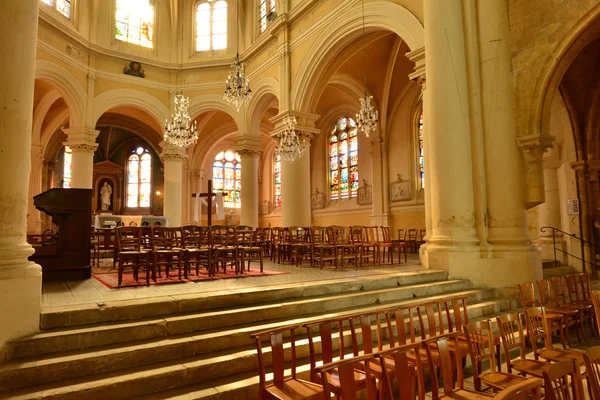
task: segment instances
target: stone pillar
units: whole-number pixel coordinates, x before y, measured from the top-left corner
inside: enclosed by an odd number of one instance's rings
[[[259,210],[258,191],[258,177],[259,151],[255,149],[239,149],[238,152],[240,154],[242,175],[241,178],[241,219],[240,221],[241,225],[246,225],[258,228],[258,214]]]
[[[162,142],[161,145],[163,149],[161,156],[164,161],[164,214],[168,219],[169,226],[176,227],[181,226],[182,218],[182,204],[183,182],[183,163],[187,158],[187,154],[184,149]]]
[[[295,117],[297,122],[295,129],[296,133],[304,137],[306,144],[306,148],[301,158],[296,161],[281,161],[282,226],[286,227],[291,226],[311,226],[311,220],[310,163],[310,143],[313,136],[319,133],[319,130],[315,128],[315,121],[320,117],[317,115],[304,113],[285,111],[270,119],[275,126],[272,136],[276,141],[284,129],[283,122],[284,117],[288,115]]]
[[[370,143],[369,152],[371,156],[372,164],[372,174],[373,178],[372,195],[372,214],[370,218],[370,224],[376,226],[382,225],[382,220],[384,196],[384,188],[385,182],[383,181],[382,148],[382,141],[379,132],[376,132],[369,137]]]
[[[556,166],[544,168],[545,202],[540,205],[538,209],[538,219],[540,227],[550,226],[558,229],[562,229],[561,219],[559,186],[557,168]],[[555,233],[553,238],[553,229],[546,229],[544,232],[540,231],[539,238],[541,245],[541,255],[543,261],[554,261],[554,245],[564,251],[566,245],[563,234],[559,232]],[[564,253],[557,251],[556,256],[558,263],[564,263]]]
[[[572,163],[572,167],[576,172],[578,195],[580,211],[579,218],[581,231],[578,236],[589,242],[591,238],[590,233],[590,220],[589,215],[590,211],[588,205],[588,197],[589,193],[588,188],[589,175],[588,166],[586,161],[578,161]],[[577,260],[573,262],[573,267],[580,272],[592,272],[592,266],[587,263],[592,262],[592,254],[589,244],[583,243],[582,249],[583,253],[582,258],[585,258],[585,266],[583,261],[579,262]]]
[[[41,146],[37,145],[31,145],[31,169],[29,183],[28,208],[27,232],[33,234],[42,234],[42,226],[41,213],[35,207],[33,203],[33,197],[42,192],[42,176],[44,165],[42,150]]]
[[[85,127],[77,127],[73,128],[63,129],[63,132],[68,136],[67,141],[62,144],[71,147],[72,151],[72,169],[71,188],[78,188],[93,189],[93,159],[94,153],[97,147],[96,138],[99,131]]]
[[[34,251],[26,241],[26,230],[31,149],[31,140],[38,17],[39,0],[5,1],[0,18],[0,35],[4,38],[0,43],[0,61],[2,65],[0,77],[0,101],[2,105],[0,109],[0,179],[0,219],[2,223],[0,231],[0,298],[2,305],[0,310],[0,350],[8,339],[33,333],[38,330],[41,307],[41,286],[42,272],[40,266],[27,260]],[[0,351],[0,360],[4,359],[4,354]]]
[[[382,141],[380,144],[380,148],[382,160],[382,194],[383,198],[382,211],[381,226],[390,226],[392,218],[390,213],[389,178],[389,166],[388,151],[388,147],[386,143]],[[392,231],[392,236],[396,235]]]
[[[436,0],[424,0],[425,24],[425,32],[426,72],[430,90],[428,101],[426,126],[430,139],[428,143],[428,166],[434,173],[430,174],[432,221],[432,231],[427,248],[431,267],[447,267],[449,259],[458,251],[473,251],[473,247],[478,244],[475,227],[469,121],[468,114],[467,84],[461,3],[455,0],[440,2]],[[434,251],[438,253],[434,262]]]

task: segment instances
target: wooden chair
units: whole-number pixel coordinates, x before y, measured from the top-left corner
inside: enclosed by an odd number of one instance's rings
[[[251,262],[258,262],[260,266],[260,272],[263,273],[263,248],[260,244],[259,240],[257,236],[258,231],[253,231],[252,227],[248,226],[237,226],[235,230],[237,238],[238,248],[240,259],[240,272],[243,274],[246,260],[248,263],[247,270],[250,271],[250,266]]]
[[[182,279],[182,269],[184,278],[187,278],[187,271],[184,267],[183,258],[183,249],[176,247],[175,238],[175,232],[176,228],[156,226],[151,227],[151,243],[154,267],[158,270],[159,276],[161,273],[161,266],[165,267],[166,278],[169,278],[169,268],[176,267],[178,271],[178,279]]]
[[[289,227],[290,237],[290,245],[289,249],[290,255],[290,262],[298,266],[303,263],[304,258],[312,258],[310,236],[310,232],[309,228],[299,227]],[[311,260],[311,266],[312,264],[312,259]]]
[[[100,252],[100,235],[99,231],[92,227],[90,231],[91,233],[90,241],[90,245],[92,252],[92,256],[91,260],[92,262],[91,267],[98,266],[99,268]]]
[[[522,283],[518,284],[523,310],[539,305],[536,301],[533,281],[526,283]],[[558,331],[560,336],[562,345],[566,350],[567,346],[565,339],[565,326],[563,314],[557,313],[545,313],[544,317],[549,319],[547,326],[549,328],[553,331]],[[540,314],[538,318],[543,317]]]
[[[546,307],[547,312],[563,315],[563,319],[566,341],[570,347],[570,342],[569,327],[575,327],[579,343],[582,343],[583,325],[581,319],[581,311],[578,307],[571,305],[564,305],[560,306],[552,295],[552,288],[550,280],[538,280],[536,284],[538,295],[540,305]]]
[[[477,391],[481,390],[482,383],[491,387],[493,392],[511,387],[522,382],[525,378],[511,373],[495,372],[494,342],[494,338],[490,319],[476,322],[463,326],[464,335],[466,338],[473,370],[474,386]],[[489,359],[489,371],[482,371],[482,362]]]
[[[381,261],[381,247],[379,241],[379,235],[377,226],[365,226],[364,229],[365,234],[364,238],[364,242],[363,246],[367,248],[371,248],[373,255],[374,265],[380,265]]]
[[[583,356],[586,368],[588,375],[587,377],[588,389],[589,394],[592,400],[600,400],[600,346],[593,346],[595,347],[588,348]]]
[[[600,333],[600,290],[595,290],[590,292],[590,294],[593,306],[593,310],[595,315],[596,324],[596,328]]]
[[[350,242],[358,247],[360,255],[359,266],[362,266],[365,261],[368,266],[369,262],[369,256],[373,255],[372,256],[375,261],[375,251],[373,247],[365,243],[364,234],[364,227],[362,226],[354,225],[349,227]]]
[[[543,379],[535,378],[529,378],[522,382],[503,390],[494,396],[494,399],[499,400],[540,400],[540,387],[542,387],[544,383]]]
[[[409,239],[407,237],[408,233],[408,229],[398,229],[398,240],[401,242],[405,242]]]
[[[580,364],[584,364],[583,354],[579,352],[553,348],[551,329],[548,325],[550,321],[546,316],[546,311],[545,307],[533,307],[525,310],[524,316],[526,321],[528,337],[530,338],[534,356],[536,360],[540,357],[548,361],[556,362],[573,360],[577,360]],[[538,348],[538,342],[541,338],[545,344],[543,348]]]
[[[566,285],[563,283],[564,281],[560,276],[549,278],[550,286],[552,292],[554,301],[554,305],[561,308],[566,307],[579,310],[579,321],[580,327],[579,329],[581,337],[585,341],[584,319],[586,318],[585,310],[587,306],[583,306],[569,303],[568,294],[566,290]]]
[[[421,245],[425,244],[426,229],[419,229],[418,234],[418,236],[415,242],[415,252],[417,252],[418,253],[421,246]]]
[[[586,273],[581,273],[577,275],[578,279],[581,289],[581,301],[577,302],[582,309],[582,325],[587,321],[589,322],[593,335],[596,336],[596,315],[593,309],[592,301],[591,296],[591,289],[590,274]]]
[[[275,399],[284,400],[320,400],[324,399],[324,390],[320,385],[306,381],[297,378],[296,371],[296,362],[295,331],[299,326],[290,326],[273,330],[256,333],[250,336],[255,340],[256,344],[259,368],[259,400],[266,400]],[[268,338],[270,345],[273,370],[273,382],[266,382],[266,361],[263,354],[262,341]],[[283,338],[285,332],[289,332],[290,338],[291,362],[291,376],[283,376],[286,368]]]
[[[283,239],[285,229],[280,227],[273,227],[271,230],[270,251],[269,249],[270,260],[273,261],[278,262],[278,255],[279,245]]]
[[[188,274],[191,273],[191,265],[194,264],[196,271],[196,275],[199,275],[199,269],[201,265],[206,267],[210,276],[210,271],[212,267],[212,252],[211,248],[207,246],[203,246],[200,226],[188,225],[181,227],[183,256],[184,267]]]
[[[392,348],[375,353],[380,365],[387,369],[389,368],[388,358],[394,361],[393,369],[384,371],[382,375],[382,382],[380,386],[380,398],[384,398],[395,399],[392,385],[393,381],[390,377],[394,377],[398,384],[398,394],[400,399],[416,399],[417,387],[414,377],[419,376],[418,371],[422,371],[421,359],[418,353],[418,349],[422,345],[419,343],[413,343]],[[419,398],[424,398],[424,390],[423,386],[418,386],[419,394]],[[416,355],[414,363],[409,360],[409,352]]]
[[[269,227],[263,227],[262,230],[260,245],[263,247],[263,255],[266,257],[270,257],[271,243],[271,228]]]
[[[408,229],[408,237],[407,241],[409,245],[409,249],[412,253],[417,251],[417,246],[418,230],[416,229]]]
[[[449,342],[454,342],[454,348],[458,345],[458,338],[461,332],[452,332],[425,340],[422,344],[428,354],[428,359],[430,363],[429,368],[432,374],[431,383],[432,395],[432,399],[436,400],[447,397],[465,400],[468,399],[490,399],[493,397],[486,394],[469,391],[464,388],[464,380],[463,369],[459,357],[452,357]],[[438,373],[434,365],[431,361],[434,349],[438,353],[441,364],[440,370],[443,378],[443,393],[440,393],[438,382]],[[455,376],[457,381],[455,386]]]
[[[568,360],[553,364],[543,375],[545,391],[545,398],[549,400],[584,400],[585,397],[579,371],[579,365],[576,360]]]
[[[371,364],[375,359],[374,354],[365,354],[367,355],[357,356],[352,358],[344,359],[317,367],[315,371],[328,378],[323,379],[324,399],[331,399],[332,389],[329,376],[336,376],[340,386],[336,388],[337,392],[334,392],[344,400],[358,400],[357,391],[361,389],[362,382],[356,380],[356,366],[362,363],[365,372],[367,385],[366,386],[367,390],[366,399],[371,400],[377,399],[377,393],[370,375]]]
[[[526,359],[525,335],[523,331],[522,317],[520,313],[511,313],[498,316],[496,320],[500,330],[508,372],[511,373],[513,369],[522,374],[533,376],[539,378],[543,378],[543,372],[550,368],[550,363],[537,360]],[[517,348],[521,351],[518,358],[512,360],[510,352]]]
[[[118,285],[122,285],[123,274],[125,267],[132,267],[134,279],[138,282],[139,271],[140,267],[145,270],[146,276],[146,284],[149,285],[150,270],[152,267],[152,279],[156,282],[156,270],[154,265],[151,267],[150,260],[150,252],[141,249],[141,229],[137,227],[131,227],[119,227],[115,228],[115,233],[117,245],[119,250],[118,255]]]
[[[394,262],[394,250],[397,249],[398,253],[398,260],[401,264],[402,253],[404,253],[405,264],[407,261],[407,245],[405,242],[397,241],[392,241],[390,233],[390,228],[386,226],[381,227],[383,237],[382,248],[388,248],[388,260],[392,265]],[[385,259],[385,251],[383,255]]]
[[[237,245],[235,228],[221,225],[213,225],[211,228],[211,232],[212,248],[215,266],[217,272],[220,264],[223,268],[223,272],[227,273],[227,263],[231,264],[235,269],[236,274],[239,273],[239,254]]]
[[[349,261],[355,265],[355,266],[360,263],[360,245],[350,242],[348,237],[346,228],[342,226],[329,226],[327,229],[327,234],[328,244],[335,247],[336,251],[336,256],[340,262],[339,267],[344,268],[344,261]]]
[[[326,261],[333,264],[337,269],[337,262],[336,249],[334,245],[330,245],[327,241],[326,234],[326,228],[316,226],[311,228],[310,232],[311,244],[311,258],[313,267],[317,265],[322,269]]]

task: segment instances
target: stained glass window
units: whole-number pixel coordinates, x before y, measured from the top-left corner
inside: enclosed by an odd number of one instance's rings
[[[227,46],[227,2],[223,0],[213,2],[203,2],[199,3],[196,9],[196,51],[203,51],[225,49]]]
[[[72,150],[69,146],[65,146],[64,151],[63,175],[63,188],[71,188],[72,174]]]
[[[128,159],[127,170],[127,207],[133,208],[140,207],[146,208],[150,206],[152,159],[149,150],[139,147],[132,151]]]
[[[275,197],[275,207],[281,207],[281,158],[279,154],[274,155],[274,175]]]
[[[147,47],[152,49],[152,38],[154,18],[154,7],[149,0],[116,0],[116,31],[115,35],[116,39]]]
[[[218,153],[213,164],[213,189],[216,191],[222,191],[227,193],[224,196],[224,207],[229,208],[241,208],[241,202],[240,196],[241,186],[241,160],[239,154],[231,150]]]
[[[268,22],[268,14],[276,11],[275,0],[259,0],[259,28],[261,33],[265,31],[267,27]]]
[[[71,6],[71,0],[40,0],[44,3],[54,8],[60,13],[67,18],[70,18]]]
[[[329,153],[330,195],[331,200],[336,200],[342,198],[356,197],[358,188],[358,140],[356,124],[354,120],[343,116],[336,124],[333,129],[329,138]]]
[[[421,112],[419,117],[418,126],[418,146],[419,168],[420,186],[422,189],[425,187],[424,172],[424,164],[423,139],[424,141],[423,134],[423,112]]]

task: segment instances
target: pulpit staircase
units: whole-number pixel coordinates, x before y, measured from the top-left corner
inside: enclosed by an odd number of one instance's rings
[[[228,399],[256,399],[258,384],[256,351],[250,336],[252,332],[334,316],[355,314],[460,295],[468,295],[468,311],[470,320],[496,315],[518,307],[516,298],[498,297],[497,290],[477,288],[468,280],[450,280],[444,271],[427,269],[405,272],[397,271],[364,278],[345,278],[256,288],[210,296],[199,293],[57,308],[45,309],[41,318],[41,332],[9,343],[5,348],[6,361],[0,363],[0,398],[21,399]],[[306,337],[300,336],[297,343],[300,371],[308,370],[308,345]]]

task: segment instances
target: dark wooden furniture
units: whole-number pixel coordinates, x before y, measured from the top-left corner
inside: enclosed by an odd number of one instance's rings
[[[530,378],[518,384],[514,385],[509,388],[503,390],[495,396],[496,400],[540,400],[540,387],[542,387],[544,383],[542,379],[536,378]]]
[[[161,274],[161,266],[165,267],[166,278],[169,278],[169,268],[177,268],[178,272],[178,279],[183,278],[181,273],[183,269],[183,276],[187,279],[187,271],[184,267],[183,256],[183,249],[177,247],[175,232],[179,228],[161,227],[156,226],[151,228],[151,242],[154,268],[158,270],[159,277]]]
[[[587,380],[588,384],[589,394],[592,400],[600,400],[600,346],[596,346],[588,349],[584,355],[584,360],[588,374],[588,378]]]
[[[201,227],[192,225],[181,226],[183,255],[184,267],[188,274],[191,273],[191,265],[194,263],[196,271],[196,275],[199,275],[199,270],[201,265],[206,267],[210,277],[211,276],[212,260],[212,250],[209,245],[203,244]]]
[[[329,226],[327,229],[327,238],[329,244],[335,247],[336,251],[336,258],[339,258],[340,263],[339,265],[342,269],[346,261],[350,261],[350,263],[356,266],[360,263],[361,248],[359,244],[352,243],[349,239],[344,226]]]
[[[249,226],[236,226],[236,235],[240,260],[240,273],[244,273],[245,265],[247,261],[247,270],[249,273],[251,262],[258,262],[260,267],[260,272],[263,273],[263,248],[260,244],[260,240],[259,236],[260,231],[256,230]]]
[[[337,263],[336,250],[335,246],[328,244],[326,238],[326,227],[312,227],[310,231],[311,245],[311,258],[313,267],[318,266],[322,269],[325,262],[333,263],[334,267],[337,267]]]
[[[395,347],[376,353],[378,364],[384,366],[386,370],[382,377],[382,382],[380,386],[380,390],[384,398],[394,399],[392,376],[398,383],[398,390],[399,398],[410,400],[416,398],[417,387],[415,377],[420,375],[422,368],[420,358],[418,355],[418,348],[422,345],[419,343],[413,343]],[[419,398],[424,398],[424,388],[419,385]],[[409,361],[408,353],[417,354],[415,361]],[[393,367],[390,371],[388,360],[393,360]]]
[[[42,266],[43,276],[44,281],[76,280],[89,279],[91,275],[90,259],[91,219],[91,213],[92,189],[75,189],[53,188],[38,195],[33,198],[35,207],[52,217],[52,222],[57,225],[56,241],[33,245],[35,253],[28,259]]]
[[[116,236],[117,246],[119,250],[118,257],[119,261],[118,270],[118,285],[122,285],[123,273],[126,267],[131,267],[133,271],[134,280],[139,281],[139,268],[144,269],[146,274],[146,284],[149,285],[150,270],[152,270],[152,279],[156,282],[156,271],[155,267],[151,265],[150,259],[151,255],[150,251],[142,249],[142,228],[138,227],[119,227],[115,228],[116,232]]]
[[[545,390],[545,399],[552,400],[584,400],[585,396],[582,383],[579,372],[579,364],[574,360],[568,360],[554,364],[543,374]]]
[[[335,377],[339,384],[337,395],[337,398],[341,398],[345,400],[358,400],[357,391],[364,386],[364,382],[357,381],[356,376],[356,369],[357,365],[361,365],[365,371],[367,384],[366,396],[366,400],[373,400],[377,399],[377,393],[370,375],[370,367],[375,360],[374,354],[367,354],[325,364],[314,369],[322,375],[324,375],[328,378],[323,380],[323,386],[325,395],[324,399],[330,399],[332,392],[330,381],[330,377]]]

